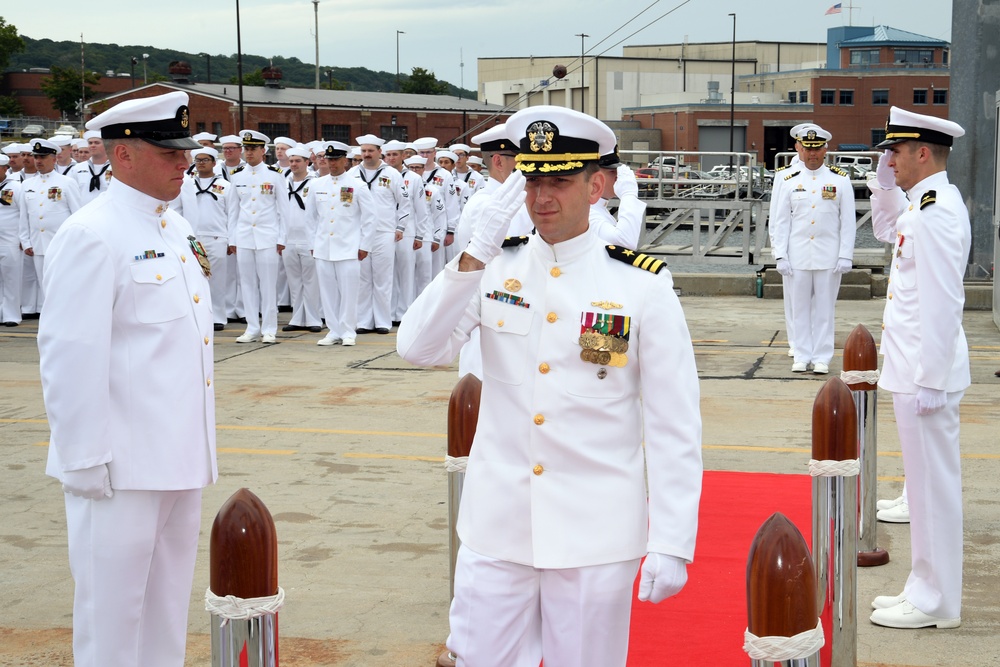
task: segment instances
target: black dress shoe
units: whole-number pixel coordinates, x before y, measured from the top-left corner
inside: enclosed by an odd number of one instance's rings
[[[357,328],[356,331],[357,334],[368,334],[373,333],[373,329],[367,328]]]
[[[279,305],[278,308],[278,312],[280,312],[284,313],[289,312],[287,313],[293,312],[293,310],[292,306],[288,305]]]
[[[222,323],[214,323],[214,331],[219,332],[217,331],[221,331],[225,329],[225,325]]]
[[[282,327],[282,332],[290,332],[303,331],[307,328],[299,325],[293,325],[289,324]]]
[[[227,323],[235,323],[246,324],[247,322],[245,317],[227,317]]]
[[[318,326],[308,326],[308,331],[312,333],[319,333],[322,331],[322,327]]]
[[[389,329],[380,327],[375,329],[375,333],[381,335],[385,335],[389,333]]]
[[[10,321],[9,321],[2,323],[7,327],[14,327],[18,326],[19,322]]]
[[[400,326],[401,322],[402,321],[395,320],[391,322],[393,327],[397,327]]]
[[[1000,377],[1000,370],[996,370],[998,371],[995,371],[995,376]],[[12,323],[7,323],[7,326],[10,326],[11,324]]]
[[[39,319],[39,313],[23,313],[22,315],[22,319],[27,320],[35,320]]]

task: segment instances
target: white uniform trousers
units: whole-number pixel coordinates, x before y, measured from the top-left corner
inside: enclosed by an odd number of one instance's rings
[[[621,667],[626,665],[633,584],[640,564],[640,559],[591,567],[563,569],[540,569],[486,557],[462,546],[458,554],[454,584],[455,594],[450,613],[450,634],[446,645],[457,657],[457,667],[537,667],[543,658],[545,667]]]
[[[289,306],[292,304],[289,286],[285,269],[283,262],[279,262],[276,284],[276,302],[281,306]]]
[[[915,414],[915,394],[893,393],[893,404],[902,451],[910,516],[911,570],[904,588],[906,599],[924,613],[941,618],[959,618],[961,614],[963,559],[963,527],[962,486],[959,441],[960,424],[959,407],[964,391],[948,393],[945,407],[931,415],[919,416]]]
[[[795,337],[794,346],[794,362],[830,364],[834,351],[834,311],[842,275],[831,269],[829,270],[793,270],[791,278],[793,329]]]
[[[225,237],[218,237],[206,236],[199,239],[205,249],[210,264],[211,274],[208,279],[212,301],[213,315],[213,322],[219,324],[226,324],[228,313],[232,310],[232,306],[227,300],[227,289],[229,278],[229,263],[227,255],[228,241]]]
[[[238,247],[237,254],[240,277],[241,292],[243,296],[247,326],[246,333],[253,335],[266,334],[276,335],[277,327],[277,297],[276,286],[278,267],[281,260],[275,247],[258,250]]]
[[[227,312],[227,317],[232,318],[243,317],[245,312],[242,300],[242,295],[239,284],[239,275],[238,260],[236,255],[229,255],[226,260],[227,264],[226,302]]]
[[[286,246],[281,257],[284,267],[293,311],[288,324],[297,326],[321,326],[319,285],[316,273],[315,263],[308,244],[296,244]]]
[[[27,255],[21,252],[22,261],[21,294],[21,309],[23,314],[36,313],[40,313],[40,300],[39,296],[41,286],[40,282],[35,273],[33,257]]]
[[[184,664],[188,614],[200,526],[202,489],[179,491],[116,491],[113,498],[96,501],[65,494],[70,567],[75,583],[73,622],[73,647],[75,667],[180,667]]]
[[[358,292],[360,281],[360,262],[355,259],[334,261],[318,259],[315,262],[323,311],[326,318],[326,324],[329,331],[328,336],[332,338],[352,338],[356,337],[357,321]]]
[[[21,299],[21,280],[24,253],[16,246],[0,246],[0,322],[14,322],[18,323],[22,322]]]
[[[373,236],[373,246],[365,260],[361,262],[358,312],[358,323],[361,328],[390,328],[392,324],[391,302],[395,253],[395,231],[390,232],[375,232]]]
[[[413,248],[414,236],[404,236],[401,240],[395,243],[394,274],[392,296],[392,321],[401,321],[404,314],[416,296],[415,289],[415,268],[416,252]]]
[[[36,303],[37,312],[41,313],[44,303],[43,277],[44,273],[44,255],[40,255],[36,253],[31,258],[37,282],[36,293]]]
[[[445,256],[446,258],[446,247],[442,245],[436,251],[432,252],[431,277],[431,281],[435,276],[443,270],[446,263]]]
[[[783,298],[784,311],[786,327],[786,335],[789,348],[795,350],[793,333],[794,327],[792,309],[791,276],[782,276]]]
[[[431,281],[432,273],[432,254],[438,253],[432,253],[430,241],[425,240],[420,250],[415,251],[414,266],[414,298],[420,294]]]

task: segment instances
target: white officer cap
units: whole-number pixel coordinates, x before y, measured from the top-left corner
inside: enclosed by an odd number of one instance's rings
[[[307,148],[298,146],[294,146],[286,151],[286,157],[298,156],[303,158],[307,160],[311,159],[311,151]]]
[[[326,143],[324,155],[326,159],[333,159],[345,157],[352,149],[347,145],[341,142],[335,141],[331,141]]]
[[[391,151],[401,151],[408,147],[406,143],[396,140],[392,140],[385,143],[382,147],[382,152]]]
[[[298,146],[298,142],[288,137],[281,136],[273,139],[273,143],[276,147],[279,144],[281,144],[291,148]]]
[[[954,138],[963,136],[966,132],[960,125],[952,121],[932,116],[920,114],[893,106],[890,110],[889,118],[886,125],[886,139],[874,148],[881,149],[903,142],[911,140],[952,147]]]
[[[467,163],[471,165],[480,165],[480,166],[484,164],[482,157],[475,155],[470,155],[468,159]]]
[[[805,148],[823,148],[832,137],[830,133],[819,126],[814,124],[806,127],[800,133],[798,140]]]
[[[458,158],[457,154],[449,150],[441,150],[436,153],[435,161],[441,158],[450,158],[453,162],[457,162]]]
[[[151,97],[127,100],[112,107],[86,123],[87,130],[100,132],[100,137],[104,139],[140,139],[156,146],[171,149],[196,149],[201,146],[190,137],[189,126],[188,95],[182,91],[176,91]],[[92,138],[84,134],[85,138]]]
[[[448,149],[453,152],[461,151],[467,154],[471,152],[471,148],[467,145],[462,143],[456,143],[449,146]]]
[[[55,135],[48,140],[60,148],[63,148],[72,144],[74,140],[73,136],[65,135]]]
[[[544,105],[524,109],[515,113],[506,121],[506,128],[509,138],[518,142],[517,169],[529,175],[566,175],[580,172],[589,162],[598,162],[601,156],[614,152],[616,145],[616,135],[607,125],[593,117],[564,107]]]
[[[423,150],[429,150],[435,148],[439,141],[433,137],[425,137],[416,140],[412,143],[414,150],[418,151]]]
[[[236,135],[225,135],[219,138],[219,142],[223,147],[227,144],[234,144],[239,145],[242,143],[240,137]]]
[[[10,158],[5,154],[0,154],[0,166],[8,166],[9,164]]]
[[[208,132],[201,132],[191,136],[191,138],[196,141],[209,141],[214,142],[217,140],[217,136],[215,134]]]
[[[266,135],[258,131],[247,129],[245,129],[240,132],[241,141],[244,146],[265,146],[270,142],[270,138]]]
[[[806,130],[811,127],[817,127],[813,122],[807,122],[796,125],[790,129],[789,133],[792,138],[797,141],[802,133]]]
[[[92,139],[102,139],[102,133],[99,128],[91,129],[91,124],[95,119],[96,121],[99,116],[93,119],[86,124],[87,131],[84,131],[83,138],[87,140]]]
[[[382,147],[386,141],[372,134],[367,134],[355,138],[355,140],[359,146],[366,145],[373,145],[378,147]]]
[[[426,166],[426,158],[419,156],[412,156],[403,161],[405,165],[409,166],[422,165]]]
[[[218,151],[211,147],[205,147],[203,146],[196,150],[193,150],[192,155],[192,159],[196,158],[202,155],[210,157],[214,160],[217,160],[218,156]]]
[[[60,147],[48,140],[44,139],[35,139],[30,146],[32,154],[37,156],[54,155],[60,151]]]

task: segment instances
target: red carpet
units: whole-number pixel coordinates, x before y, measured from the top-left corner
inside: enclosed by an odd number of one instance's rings
[[[633,602],[628,667],[707,665],[727,667],[750,664],[742,649],[747,613],[745,573],[750,544],[760,525],[775,512],[780,511],[800,529],[808,544],[811,540],[811,478],[806,475],[785,475],[707,471],[704,476],[695,562],[688,568],[688,583],[680,594],[657,605]]]

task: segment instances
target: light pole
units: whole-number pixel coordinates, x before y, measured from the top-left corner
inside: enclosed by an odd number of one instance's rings
[[[135,66],[138,62],[138,60],[135,56],[130,58],[131,72],[131,87],[134,88],[135,86]]]
[[[325,72],[327,78],[328,84],[328,89],[332,91],[332,70],[328,69]]]
[[[405,34],[405,31],[396,30],[396,92],[399,93],[400,91],[400,77],[399,54],[399,35]]]
[[[581,36],[581,113],[585,113],[585,88],[584,77],[585,71],[584,62],[585,50],[584,46],[586,37],[590,36],[586,34],[581,33],[574,36]]]
[[[315,69],[315,87],[318,91],[320,85],[319,45],[318,26],[318,10],[319,0],[312,0],[314,6],[315,28],[315,60],[316,64]]]
[[[241,38],[240,23],[239,0],[236,0],[236,17],[237,39],[237,50],[238,54],[237,66],[238,70],[237,74],[238,80],[238,105],[240,128],[238,131],[242,131],[245,125],[244,112],[243,87],[243,72],[242,57]]]
[[[149,58],[149,54],[143,52],[142,56],[143,62],[143,73],[144,85],[148,84],[147,83],[147,77],[146,62]]]
[[[732,57],[731,86],[730,119],[730,145],[729,150],[731,154],[734,150],[734,115],[735,93],[735,66],[736,44],[736,13],[729,14],[733,19]],[[732,160],[732,155],[729,159]]]
[[[211,56],[207,53],[202,52],[198,55],[205,57],[207,61],[207,83],[211,83]]]

